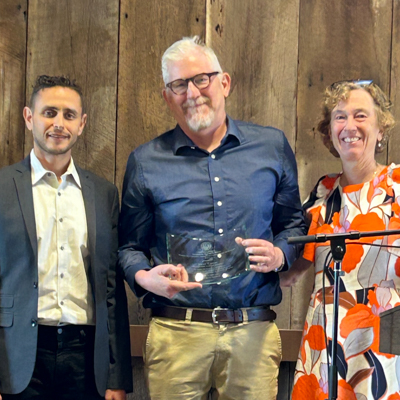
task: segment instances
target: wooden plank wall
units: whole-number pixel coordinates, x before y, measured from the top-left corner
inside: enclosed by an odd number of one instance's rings
[[[0,168],[13,163],[23,158],[24,142],[24,123],[22,117],[22,110],[25,104],[25,75],[26,53],[27,9],[27,1],[4,0],[0,2]]]
[[[162,100],[161,55],[168,46],[183,36],[198,34],[215,49],[223,68],[232,75],[232,91],[227,103],[228,112],[235,118],[278,127],[285,132],[296,154],[301,192],[303,200],[320,176],[340,169],[340,165],[323,146],[315,130],[319,115],[319,105],[324,87],[337,80],[364,78],[372,79],[391,95],[396,119],[400,120],[400,7],[399,0],[275,0],[162,0],[0,0],[0,167],[16,162],[30,151],[32,144],[31,134],[23,129],[22,108],[29,97],[35,77],[40,74],[64,74],[75,78],[85,92],[89,119],[86,130],[74,150],[74,157],[80,165],[97,173],[121,187],[126,161],[131,150],[173,126],[174,122]],[[284,291],[284,300],[278,309],[280,329],[302,329],[313,278],[311,272],[293,288]],[[398,128],[393,133],[387,152],[380,155],[379,162],[400,162]],[[148,316],[130,293],[131,324],[146,323]],[[288,384],[280,387],[281,399],[288,399],[289,379]],[[285,366],[282,375],[294,369]]]

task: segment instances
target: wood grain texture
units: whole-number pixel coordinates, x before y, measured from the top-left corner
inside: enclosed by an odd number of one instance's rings
[[[176,121],[170,114],[162,96],[163,83],[161,69],[161,58],[163,53],[171,44],[185,36],[199,35],[204,37],[205,27],[205,0],[192,0],[183,2],[178,0],[171,0],[163,2],[145,2],[137,0],[131,1],[124,0],[121,4],[120,23],[120,45],[118,89],[118,115],[116,171],[116,185],[121,189],[127,161],[129,155],[132,150],[176,125]],[[131,323],[140,324],[147,323],[150,315],[141,305],[133,294],[129,294],[128,300]]]
[[[276,1],[254,0],[215,0],[207,2],[207,44],[213,48],[219,58],[222,68],[230,74],[232,78],[231,93],[227,102],[227,111],[233,118],[276,127],[284,131],[293,147],[295,142],[297,64],[299,9],[299,0]]]
[[[231,74],[232,82],[231,92],[227,102],[227,111],[233,118],[276,127],[284,131],[293,148],[295,141],[296,115],[297,62],[299,9],[299,0],[292,0],[281,2],[266,2],[262,0],[214,0],[207,3],[207,44],[214,49],[224,70]],[[284,288],[282,302],[273,309],[277,312],[277,323],[280,328],[290,328],[290,320],[291,288]]]
[[[84,132],[73,151],[73,156],[79,165],[92,171],[112,182],[114,182],[117,74],[119,0],[68,0],[64,1],[52,0],[37,0],[29,3],[28,48],[27,99],[29,99],[35,79],[39,75],[66,75],[76,80],[83,90],[86,100],[86,108],[88,115],[88,122]],[[29,152],[32,145],[32,135],[27,131],[25,153]]]
[[[322,96],[325,87],[336,81],[348,79],[372,79],[385,91],[389,90],[390,68],[392,5],[391,0],[374,1],[356,0],[350,2],[346,0],[327,2],[316,0],[302,0],[300,10],[299,41],[299,60],[298,99],[297,108],[298,128],[296,142],[296,157],[298,165],[300,189],[303,201],[321,176],[328,173],[341,171],[340,161],[334,158],[323,145],[316,128],[320,115]],[[310,271],[303,280],[292,290],[291,329],[301,329],[307,309],[312,275]],[[377,157],[379,162],[386,163],[386,152]]]
[[[204,38],[205,26],[205,0],[192,0],[183,2],[179,0],[172,0],[161,2],[152,1],[146,2],[139,0],[128,1],[124,0],[121,5],[119,75],[118,108],[117,153],[117,184],[121,188],[127,160],[131,151],[140,145],[154,138],[158,135],[175,126],[176,122],[170,114],[162,96],[163,83],[161,71],[161,58],[163,53],[171,44],[185,36],[199,35]]]
[[[394,162],[399,165],[400,161],[400,2],[395,0],[393,3],[393,29],[392,38],[391,61],[391,78],[390,97],[393,104],[393,108],[392,111],[397,123],[393,131],[392,131],[388,146],[388,162]]]
[[[341,170],[339,160],[334,158],[323,145],[315,129],[320,115],[320,105],[325,87],[336,81],[348,79],[373,79],[384,91],[388,91],[390,75],[391,29],[392,15],[391,0],[374,1],[356,0],[350,2],[345,0],[330,2],[315,0],[301,1],[300,13],[298,101],[298,131],[296,143],[296,154],[299,170],[301,192],[304,199],[322,175]],[[386,155],[378,157],[380,162],[386,163]]]
[[[22,111],[25,100],[25,75],[26,53],[26,17],[27,1],[4,0],[0,2],[0,122],[0,168],[4,166],[12,164],[21,160],[24,154],[24,122],[22,116]]]

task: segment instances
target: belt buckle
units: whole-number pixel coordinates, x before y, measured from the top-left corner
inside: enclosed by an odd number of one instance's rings
[[[219,326],[219,321],[217,320],[218,314],[216,313],[222,310],[229,310],[229,308],[222,308],[218,306],[219,307],[214,308],[211,315],[212,315],[212,320],[213,324],[218,324]]]

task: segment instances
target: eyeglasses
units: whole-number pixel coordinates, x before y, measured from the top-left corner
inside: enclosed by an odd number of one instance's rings
[[[199,90],[205,89],[209,86],[211,81],[211,77],[213,77],[221,72],[213,72],[211,73],[202,73],[186,79],[178,79],[166,84],[166,87],[170,89],[174,94],[178,95],[182,95],[187,92],[188,88],[189,81],[193,83]]]
[[[330,87],[330,89],[334,89],[341,84],[350,83],[363,87],[368,86],[373,83],[373,80],[362,80],[358,79],[360,80],[345,80],[334,82]]]

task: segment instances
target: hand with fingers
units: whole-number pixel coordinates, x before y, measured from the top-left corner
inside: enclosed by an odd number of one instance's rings
[[[192,282],[188,282],[188,275],[186,270],[180,263],[176,266],[171,264],[161,264],[149,270],[141,270],[136,273],[135,278],[137,283],[145,289],[153,293],[170,299],[180,292],[203,287],[200,283]]]
[[[265,273],[273,271],[282,266],[284,259],[284,255],[281,249],[274,246],[271,242],[261,239],[243,239],[238,236],[235,240],[237,244],[244,246],[247,253],[249,254],[250,268],[255,271]]]

